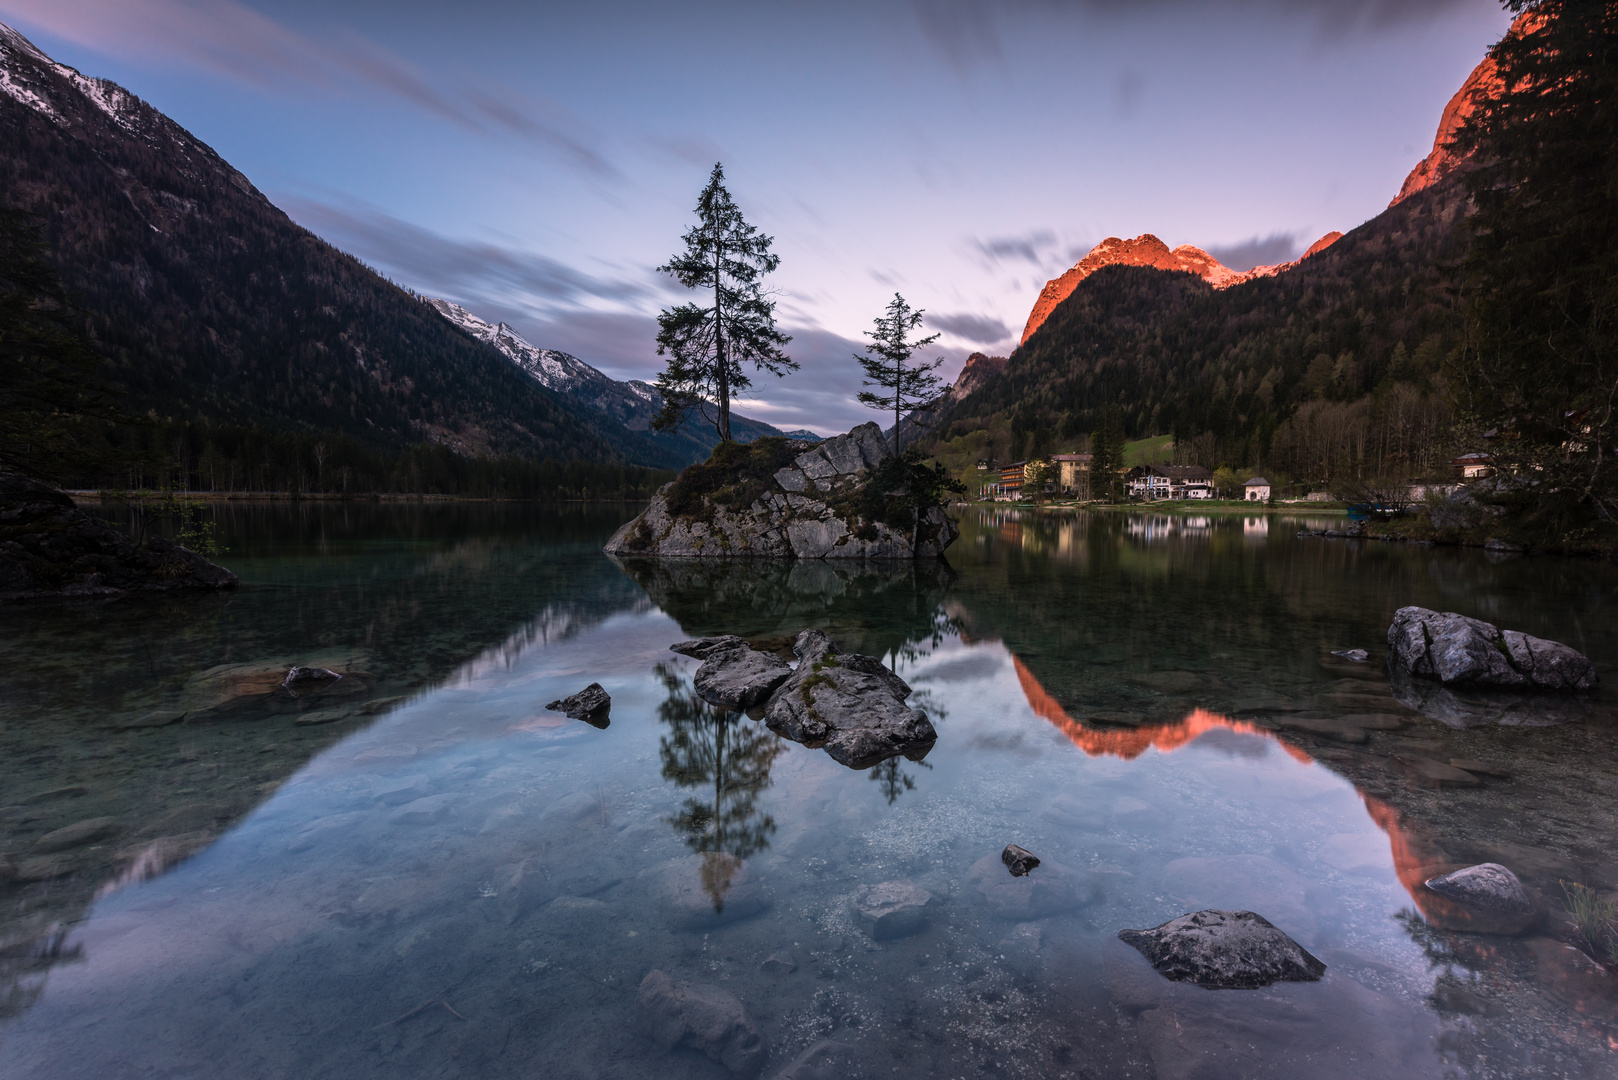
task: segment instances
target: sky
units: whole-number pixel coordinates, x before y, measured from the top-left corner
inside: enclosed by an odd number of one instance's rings
[[[1380,212],[1431,145],[1442,108],[1510,20],[1495,0],[884,0],[553,3],[537,0],[0,0],[0,16],[60,62],[124,85],[214,147],[296,221],[408,287],[508,323],[536,345],[568,351],[617,378],[655,378],[656,313],[692,296],[655,269],[675,253],[715,161],[747,218],[774,239],[781,268],[767,279],[800,371],[781,380],[764,373],[737,410],[773,424],[831,433],[875,417],[854,400],[861,378],[852,354],[896,291],[923,311],[950,379],[970,352],[1009,353],[1041,288],[1105,237],[1154,233],[1171,246],[1196,243],[1236,269],[1291,259],[1326,231],[1352,229]]]

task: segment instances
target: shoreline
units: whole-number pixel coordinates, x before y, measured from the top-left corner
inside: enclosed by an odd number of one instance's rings
[[[637,503],[648,501],[650,497],[580,498],[536,498],[451,495],[432,493],[369,493],[365,494],[301,493],[295,496],[284,492],[221,492],[197,491],[153,492],[138,496],[132,493],[115,495],[94,489],[66,489],[65,493],[77,503],[93,503],[124,502],[157,503],[169,497],[206,502],[298,503],[305,502],[350,503],[449,503],[453,502],[554,504],[558,503],[603,504]]]

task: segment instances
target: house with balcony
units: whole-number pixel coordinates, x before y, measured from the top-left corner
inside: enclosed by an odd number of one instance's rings
[[[1211,471],[1201,466],[1146,465],[1133,468],[1126,475],[1126,487],[1131,496],[1150,501],[1213,498],[1213,480]]]
[[[1087,453],[1055,454],[1053,460],[1057,468],[1056,485],[1061,494],[1072,496],[1082,500],[1089,498],[1089,483],[1092,455]]]

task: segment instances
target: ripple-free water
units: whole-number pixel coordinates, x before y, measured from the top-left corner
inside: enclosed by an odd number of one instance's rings
[[[629,510],[333,507],[222,509],[219,519],[243,586],[234,596],[13,608],[0,635],[0,853],[0,1077],[726,1077],[727,1069],[692,1047],[663,1051],[640,1031],[636,988],[653,969],[736,996],[765,1036],[767,1078],[821,1039],[845,1044],[869,1077],[1249,1077],[1612,1076],[1616,994],[1588,958],[1608,960],[1565,921],[1562,880],[1613,890],[1614,729],[1601,701],[1560,726],[1449,726],[1419,716],[1360,745],[1279,732],[1291,717],[1343,715],[1390,694],[1384,670],[1334,661],[1330,650],[1364,646],[1379,662],[1392,610],[1411,603],[1478,616],[1580,647],[1610,676],[1618,642],[1609,564],[1294,537],[1299,521],[1279,516],[968,514],[948,567],[612,563],[597,548]],[[928,756],[855,772],[691,695],[692,661],[666,650],[685,637],[734,632],[768,644],[810,626],[895,665],[941,733]],[[1211,991],[1163,980],[1115,935],[1207,906],[1257,910],[1327,962],[1325,980],[1252,991]],[[1510,864],[1539,896],[1547,917],[1523,937],[1449,932],[1419,885],[1430,872],[1487,859]],[[971,869],[1012,841],[1096,884],[1094,902],[1028,913],[993,907]],[[856,925],[848,899],[860,887],[899,879],[935,895],[920,933],[875,942]],[[1478,760],[1505,774],[1471,789],[1420,788],[1392,755]],[[351,673],[329,696],[297,701],[274,684],[291,662],[331,664]],[[604,730],[543,708],[595,680],[613,696]],[[59,830],[88,820],[85,842],[65,843]],[[729,886],[722,852],[746,862]]]

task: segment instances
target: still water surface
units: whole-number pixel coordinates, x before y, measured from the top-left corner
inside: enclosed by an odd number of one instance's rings
[[[1615,568],[1601,563],[1295,537],[1299,518],[968,513],[947,565],[614,564],[598,547],[633,508],[361,507],[223,508],[218,519],[243,588],[229,596],[11,609],[0,642],[0,1077],[731,1077],[697,1047],[665,1050],[643,1033],[636,992],[650,971],[733,994],[763,1036],[762,1077],[1618,1077],[1618,996],[1602,966],[1612,935],[1583,939],[1565,916],[1565,882],[1618,890],[1613,713],[1606,704],[1462,700],[1405,708],[1381,665],[1391,612],[1405,603],[1458,611],[1580,647],[1610,680],[1618,653]],[[808,626],[895,666],[940,731],[931,754],[857,771],[694,698],[691,661],[666,647],[687,637],[733,632],[773,648]],[[1163,980],[1115,936],[1204,907],[1255,909],[1327,962],[1325,980],[1250,991],[1208,991]],[[1513,938],[1457,932],[1422,880],[1485,859],[1509,865],[1539,897],[1543,920]],[[874,941],[849,912],[855,890],[894,880],[932,894],[918,933]],[[999,849],[1018,842],[1080,884],[1021,908],[997,898]],[[608,726],[569,721],[543,706],[596,681],[613,696]],[[344,671],[339,682],[294,695],[276,685],[293,662]],[[1471,761],[1473,786],[1426,787],[1416,761]],[[1400,717],[1398,729],[1319,735],[1320,721],[1372,712]],[[827,1071],[791,1064],[822,1039],[849,1048]],[[1363,667],[1329,655],[1356,646],[1373,653]]]

